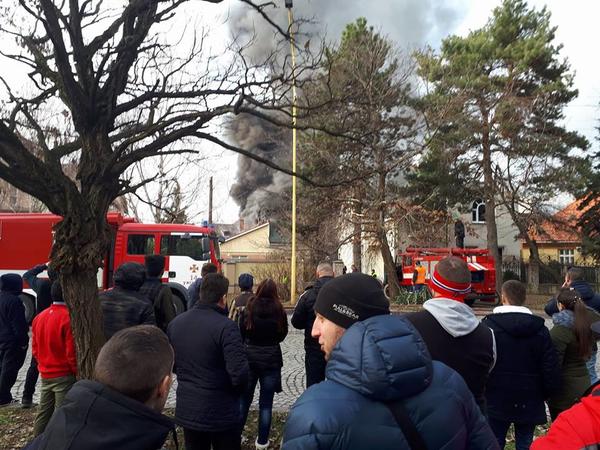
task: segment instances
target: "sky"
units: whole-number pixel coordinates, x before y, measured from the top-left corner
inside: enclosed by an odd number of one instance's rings
[[[452,34],[466,35],[469,31],[484,26],[491,13],[492,9],[500,4],[500,0],[294,0],[294,12],[319,20],[318,30],[326,33],[329,40],[337,39],[344,25],[362,16],[366,17],[369,23],[392,40],[401,48],[415,48],[426,44],[438,49],[443,37]],[[542,8],[545,4],[552,14],[551,23],[557,26],[556,43],[563,43],[562,55],[570,61],[580,96],[565,109],[567,127],[585,135],[596,151],[600,147],[595,129],[600,118],[600,83],[597,78],[600,71],[600,60],[597,56],[596,46],[600,39],[600,29],[597,25],[597,19],[600,15],[600,2],[588,0],[529,0],[529,5]],[[208,176],[214,175],[214,222],[233,223],[238,217],[238,207],[229,196],[229,192],[236,179],[238,155],[203,143],[202,150],[209,158],[200,182],[205,185],[208,193]],[[223,46],[233,29],[253,24],[256,19],[244,16],[237,11],[235,0],[226,0],[219,4],[200,2],[189,3],[183,17],[203,17],[202,22],[211,24],[211,38],[209,44],[218,52]],[[196,221],[200,222],[207,217],[207,194],[198,199]],[[23,75],[0,64],[0,74],[17,79]],[[285,20],[285,10],[279,7],[276,13],[278,20]],[[284,0],[274,0],[278,4]]]
[[[319,0],[330,7],[319,7],[317,17],[327,17],[327,35],[332,39],[334,32],[345,24],[361,16],[366,17],[369,23],[397,42],[400,47],[426,44],[438,49],[442,38],[450,34],[466,35],[470,31],[484,26],[490,16],[493,9],[501,4],[501,0],[460,0],[441,2],[430,1],[394,0],[348,1],[344,1],[346,7],[332,18],[329,11],[343,0]],[[600,60],[597,56],[597,44],[600,40],[600,29],[597,25],[597,20],[600,15],[600,2],[587,0],[529,0],[529,5],[539,9],[546,6],[551,13],[551,24],[557,27],[556,42],[564,45],[560,55],[567,58],[575,75],[574,83],[579,92],[579,97],[565,108],[565,123],[568,128],[580,132],[590,141],[592,151],[600,149],[600,144],[596,138],[599,134],[595,129],[600,123],[600,82],[598,78],[600,71]],[[225,222],[237,219],[238,208],[230,198],[223,197],[219,213]],[[434,12],[424,20],[421,13],[417,20],[407,18],[403,6],[413,12],[413,8],[432,8]],[[220,175],[227,185],[235,183],[235,169]],[[310,10],[311,0],[295,0],[294,7],[301,7],[303,13]],[[571,200],[561,196],[558,201],[561,205]]]

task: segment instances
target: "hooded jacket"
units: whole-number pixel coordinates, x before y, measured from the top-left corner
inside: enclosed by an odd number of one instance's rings
[[[156,450],[162,447],[169,433],[175,431],[173,422],[167,417],[152,410],[142,403],[127,397],[98,382],[83,379],[72,386],[60,408],[55,411],[44,433],[27,446],[24,450]]]
[[[333,349],[326,371],[327,380],[312,386],[302,394],[291,409],[285,427],[282,450],[309,449],[408,449],[408,443],[385,402],[401,402],[428,448],[449,450],[456,449],[498,449],[498,444],[463,380],[456,372],[439,362],[432,360],[422,339],[412,325],[405,318],[380,315],[355,324],[347,330]]]
[[[578,354],[578,345],[574,330],[574,315],[572,311],[566,310],[562,310],[552,316],[554,325],[550,332],[551,337],[558,354],[558,362],[561,372],[561,388],[548,400],[549,407],[555,411],[562,411],[571,407],[576,401],[590,385],[589,373],[586,366],[586,361]],[[591,309],[588,309],[592,322],[600,320],[600,315]]]
[[[117,270],[114,277],[115,287],[99,294],[104,320],[104,332],[107,340],[119,330],[133,326],[144,324],[156,325],[153,306],[149,299],[143,296],[139,291],[145,279],[145,268],[140,263],[123,263]]]
[[[600,313],[600,294],[594,292],[589,283],[583,280],[580,280],[571,282],[570,286],[577,291],[586,305],[591,308]],[[557,305],[556,298],[551,298],[547,303],[544,309],[547,316],[552,316],[559,312]]]
[[[536,439],[531,446],[531,450],[588,450],[600,448],[600,385],[593,390],[591,394],[581,399],[581,402],[559,415],[557,419],[553,422],[546,436]]]
[[[19,295],[22,291],[22,280],[20,275],[11,273],[0,276],[0,346],[12,346],[27,347],[28,341],[28,332],[29,328],[25,316],[25,309]]]
[[[49,308],[52,303],[51,292],[52,281],[50,279],[37,277],[39,274],[48,269],[48,265],[42,264],[34,267],[23,274],[23,280],[25,280],[31,289],[33,289],[36,294],[36,315],[41,313],[45,309]]]
[[[424,302],[424,311],[414,313],[406,315],[407,319],[412,323],[422,336],[433,359],[442,362],[458,372],[464,379],[481,409],[485,412],[485,387],[489,373],[493,368],[496,357],[496,346],[493,332],[486,326],[480,323],[470,307],[458,301],[444,298],[437,298]]]
[[[560,373],[557,354],[543,319],[532,314],[527,308],[521,307],[500,306],[494,309],[494,313],[485,317],[482,322],[494,331],[497,349],[497,360],[488,380],[486,388],[487,412],[489,417],[496,420],[524,424],[545,424],[547,420],[544,401],[560,387]]]
[[[147,277],[140,289],[139,294],[150,301],[153,307],[156,322],[158,327],[165,332],[169,323],[174,319],[177,314],[173,302],[173,295],[171,289],[165,284],[163,284],[161,279],[156,277]]]

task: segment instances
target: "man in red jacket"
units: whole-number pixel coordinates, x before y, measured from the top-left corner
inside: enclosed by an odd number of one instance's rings
[[[553,423],[546,436],[536,439],[531,446],[531,450],[572,450],[595,449],[600,448],[600,385],[594,388],[590,395],[582,398],[581,401],[559,415]]]
[[[59,407],[67,393],[76,380],[77,366],[75,347],[70,322],[69,312],[63,299],[61,286],[57,280],[52,286],[51,291],[52,305],[37,316],[34,320],[32,326],[32,352],[38,363],[38,367],[42,382],[41,395],[39,409],[34,425],[34,436],[41,434],[45,429],[55,409]]]

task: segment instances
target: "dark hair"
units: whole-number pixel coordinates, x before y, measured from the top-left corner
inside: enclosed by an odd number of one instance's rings
[[[578,351],[580,358],[587,360],[591,356],[594,341],[592,332],[590,327],[591,323],[590,315],[587,307],[576,290],[571,288],[561,288],[557,296],[557,302],[561,304],[566,309],[574,312],[574,331],[578,345]]]
[[[135,262],[125,262],[118,267],[114,274],[114,278],[113,278],[115,286],[130,290],[138,291],[144,282],[146,277],[146,269],[142,264]]]
[[[217,273],[218,269],[216,265],[212,263],[206,263],[202,266],[201,271],[201,275],[202,279],[205,275],[212,273]]]
[[[161,276],[164,271],[165,265],[165,257],[162,255],[155,254],[157,255],[145,255],[145,266],[146,272],[149,277],[155,278]]]
[[[570,267],[567,272],[568,276],[571,281],[575,281],[584,280],[584,272],[582,268],[576,267]]]
[[[247,273],[241,273],[238,279],[238,284],[241,290],[244,291],[251,291],[253,286],[254,280],[253,276],[251,274]]]
[[[276,318],[279,333],[284,330],[287,320],[286,314],[278,295],[277,285],[274,280],[269,278],[262,281],[258,286],[256,293],[248,301],[245,311],[246,316],[245,325],[247,330],[252,330],[254,327],[254,318],[258,316],[268,316]]]
[[[223,296],[227,294],[229,283],[228,279],[221,274],[217,273],[207,273],[202,279],[200,290],[199,302],[207,304],[215,304],[219,302]]]
[[[501,289],[502,296],[507,298],[509,304],[513,305],[520,306],[524,305],[526,301],[526,288],[524,284],[516,280],[509,280],[504,282]]]
[[[59,281],[53,281],[51,287],[51,300],[54,302],[64,302],[63,292],[62,291],[62,287]]]
[[[50,281],[54,281],[58,280],[59,273],[58,272],[58,271],[49,266],[47,266],[47,274],[48,278]]]
[[[97,381],[115,390],[128,397],[144,403],[152,397],[153,392],[164,378],[171,373],[174,361],[174,352],[165,333],[155,326],[149,325],[140,325],[121,330],[114,334],[101,349],[95,364],[94,377]]]

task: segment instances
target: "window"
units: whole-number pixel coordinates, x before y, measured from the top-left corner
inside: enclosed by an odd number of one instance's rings
[[[203,247],[203,240],[207,236],[171,235],[162,235],[160,243],[160,254],[167,256],[187,256],[195,260],[205,260],[211,258],[206,254],[210,251]]]
[[[154,253],[155,241],[153,235],[129,235],[127,243],[127,253],[130,255],[150,255]]]
[[[472,222],[475,223],[485,223],[485,203],[480,199],[478,199],[473,202],[472,207]]]
[[[574,249],[560,249],[559,252],[559,262],[562,264],[566,265],[570,264],[574,264]]]

